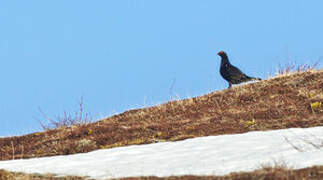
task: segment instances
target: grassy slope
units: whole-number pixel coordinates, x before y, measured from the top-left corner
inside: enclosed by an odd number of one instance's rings
[[[215,92],[199,97],[182,100],[174,101],[152,107],[127,111],[121,114],[110,117],[91,124],[62,128],[16,137],[0,138],[0,160],[48,156],[86,152],[101,148],[109,148],[133,144],[151,143],[161,141],[179,140],[194,137],[212,135],[240,133],[257,130],[264,130],[279,129],[295,127],[310,127],[323,125],[323,107],[313,108],[310,105],[315,102],[323,102],[323,70],[318,71],[310,71],[288,75],[284,75],[255,83],[238,86],[231,89]]]
[[[230,174],[225,176],[193,176],[189,175],[185,176],[179,176],[181,177],[176,176],[164,178],[152,177],[140,177],[141,180],[197,180],[322,180],[323,178],[323,166],[313,166],[315,167],[301,169],[297,170],[290,170],[283,167],[265,168],[251,172],[247,172],[233,173]],[[123,179],[119,179],[122,180],[134,180],[139,178],[125,178]]]
[[[313,166],[315,167],[301,169],[297,170],[290,170],[283,167],[265,168],[251,172],[232,173],[228,175],[224,176],[193,176],[189,175],[185,176],[175,176],[163,178],[155,177],[145,177],[123,178],[118,180],[133,180],[137,179],[146,180],[260,180],[258,179],[267,180],[319,180],[323,179],[323,166]],[[51,175],[30,174],[16,173],[0,170],[0,179],[3,180],[85,180],[86,178],[72,176],[66,177],[55,177]]]
[[[0,180],[85,180],[85,178],[83,177],[67,176],[69,177],[55,177],[55,175],[47,174],[44,175],[40,174],[27,174],[23,173],[9,172],[4,170],[0,170]]]

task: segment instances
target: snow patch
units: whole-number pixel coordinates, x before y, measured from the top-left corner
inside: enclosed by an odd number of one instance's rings
[[[257,131],[241,134],[212,136],[195,138],[174,142],[166,142],[143,145],[135,145],[110,149],[98,150],[92,152],[70,155],[38,158],[22,160],[18,160],[0,161],[0,169],[30,173],[51,173],[59,175],[66,175],[87,176],[98,179],[145,176],[158,176],[162,177],[176,175],[225,175],[233,172],[258,170],[264,164],[282,161],[294,169],[309,167],[315,165],[323,165],[323,148],[318,148],[306,142],[322,143],[323,141],[317,137],[323,137],[323,127],[305,128],[297,128],[281,130],[265,131]],[[294,149],[298,146],[301,150]]]

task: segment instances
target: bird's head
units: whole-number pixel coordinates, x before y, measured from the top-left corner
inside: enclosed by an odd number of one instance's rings
[[[218,52],[218,54],[221,58],[221,66],[225,64],[230,64],[227,54],[223,51],[219,51],[221,52]]]
[[[227,57],[227,55],[224,51],[220,51],[219,53],[218,51],[218,55],[223,58],[226,57]]]

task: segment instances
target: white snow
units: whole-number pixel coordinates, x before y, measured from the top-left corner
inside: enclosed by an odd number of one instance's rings
[[[142,176],[160,176],[185,175],[224,175],[232,172],[245,171],[251,171],[259,168],[265,164],[277,162],[285,163],[292,168],[298,169],[315,165],[323,165],[323,148],[317,148],[316,146],[323,146],[323,127],[315,127],[306,129],[298,128],[269,131],[258,131],[241,134],[229,135],[212,136],[189,139],[175,142],[166,142],[144,145],[135,145],[124,147],[94,151],[88,153],[21,160],[0,161],[0,169],[30,173],[53,173],[59,175],[67,175],[88,176],[92,178],[99,179]],[[295,150],[296,146],[300,150]]]

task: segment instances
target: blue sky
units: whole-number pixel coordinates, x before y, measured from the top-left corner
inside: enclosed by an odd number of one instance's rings
[[[43,118],[37,107],[39,107],[49,116],[61,115],[64,110],[71,112],[77,109],[79,100],[83,96],[85,108],[94,116],[99,118],[130,109],[166,102],[173,95],[183,98],[201,95],[209,92],[226,88],[227,84],[219,75],[220,58],[216,55],[218,51],[223,50],[227,52],[232,63],[251,76],[257,76],[265,79],[274,74],[279,65],[290,62],[303,63],[314,63],[323,57],[323,22],[323,1],[288,0],[284,1],[253,1],[179,0],[175,1],[171,0],[156,1],[146,0],[85,1],[77,0],[35,1],[13,1],[0,1],[0,78],[1,82],[0,97],[0,111],[1,117],[0,136],[18,135],[41,130],[38,120]],[[171,93],[170,88],[173,83],[173,87]]]

